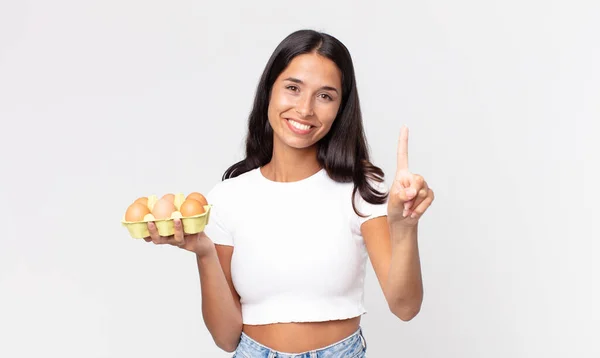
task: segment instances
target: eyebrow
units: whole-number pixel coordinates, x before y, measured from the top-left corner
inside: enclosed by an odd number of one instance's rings
[[[304,84],[302,80],[296,78],[290,77],[288,78],[287,78],[283,81],[290,81],[299,84]],[[334,87],[328,86],[324,86],[319,89],[333,91],[337,93],[338,93],[338,90]]]

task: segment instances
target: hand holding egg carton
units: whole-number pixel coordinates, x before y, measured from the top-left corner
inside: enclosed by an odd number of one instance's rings
[[[197,192],[192,192],[185,198],[183,193],[174,194],[170,193],[164,195],[159,199],[154,195],[138,198],[128,207],[122,221],[122,225],[128,229],[129,233],[132,238],[144,238],[150,236],[148,228],[148,222],[155,222],[159,235],[164,236],[169,236],[173,235],[175,231],[174,224],[174,219],[181,219],[183,227],[184,233],[189,234],[195,234],[203,231],[208,222],[211,207],[204,196]]]

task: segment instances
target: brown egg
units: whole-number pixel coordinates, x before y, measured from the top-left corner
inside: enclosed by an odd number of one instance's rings
[[[174,203],[175,197],[175,195],[171,193],[166,193],[168,194],[163,195],[161,199],[167,199],[172,203]]]
[[[193,199],[199,202],[203,205],[208,205],[207,200],[203,194],[196,192],[192,192],[186,197],[186,201],[188,199]]]
[[[136,203],[140,203],[147,206],[148,204],[148,198],[146,197],[141,197],[137,199],[133,202]]]
[[[205,210],[203,206],[199,201],[192,199],[186,199],[182,204],[180,208],[180,211],[183,217],[188,217],[197,215],[201,214],[205,212]]]
[[[172,216],[171,215],[176,209],[175,205],[167,198],[163,197],[155,203],[153,208],[152,213],[157,220],[168,219]]]
[[[144,218],[144,216],[150,212],[149,208],[145,205],[141,203],[137,202],[135,202],[129,206],[125,214],[125,221],[132,222],[142,221]]]

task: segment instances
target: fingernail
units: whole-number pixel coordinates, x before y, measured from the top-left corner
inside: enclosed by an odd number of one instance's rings
[[[412,215],[411,213],[411,218],[416,218],[417,216],[416,212],[415,214],[414,212]]]
[[[403,215],[402,213],[403,217],[405,217],[407,216],[407,212],[408,212],[405,208],[403,211]]]
[[[406,190],[405,188],[405,192],[408,197],[411,197],[415,195],[416,194],[416,190],[413,188],[407,188]]]

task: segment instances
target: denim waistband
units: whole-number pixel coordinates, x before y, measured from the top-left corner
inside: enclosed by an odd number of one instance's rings
[[[241,354],[234,357],[245,357],[251,352],[258,357],[273,358],[284,358],[293,357],[302,358],[331,357],[336,357],[337,353],[361,350],[366,351],[366,341],[362,333],[362,329],[360,326],[353,334],[339,341],[324,347],[298,353],[292,353],[274,350],[256,341],[242,331],[241,339],[237,350]]]

